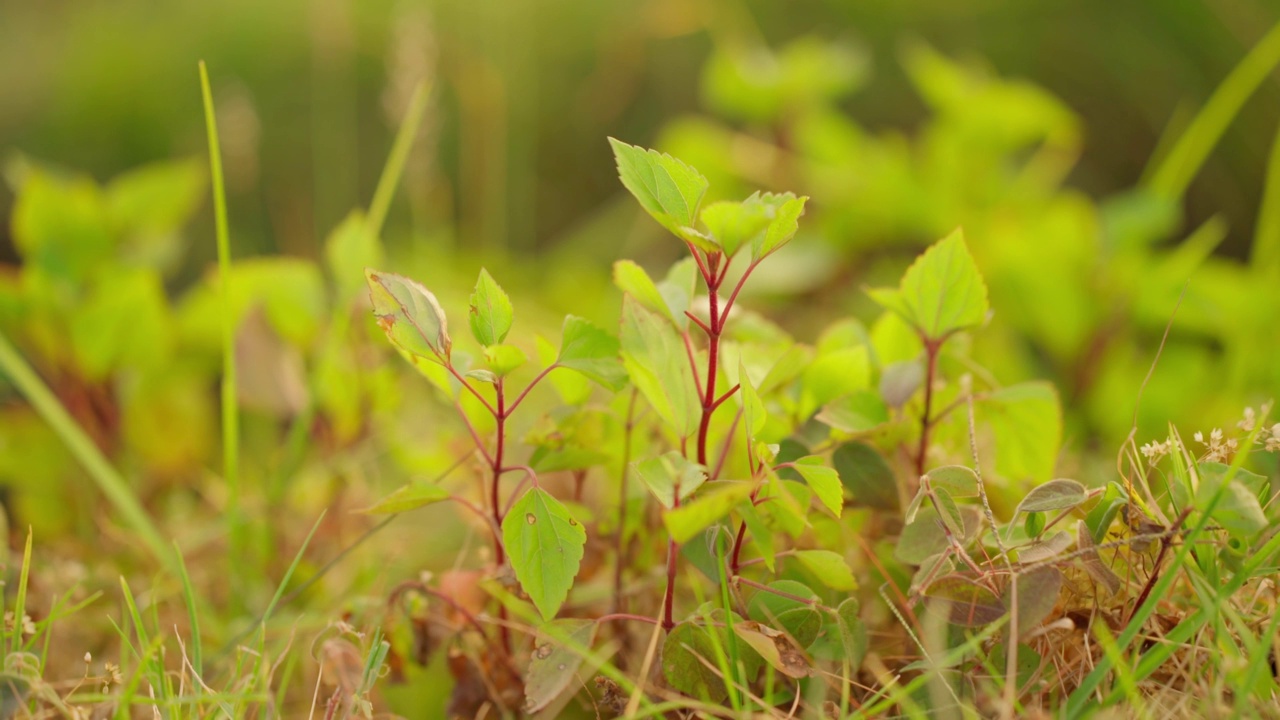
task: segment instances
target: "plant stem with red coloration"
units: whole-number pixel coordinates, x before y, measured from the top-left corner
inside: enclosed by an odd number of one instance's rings
[[[925,391],[924,406],[920,422],[920,433],[919,444],[915,463],[917,479],[924,475],[932,423],[930,419],[932,408],[933,387],[937,369],[937,364],[941,341],[930,340],[926,339],[924,345],[927,358],[927,367],[925,379]]]

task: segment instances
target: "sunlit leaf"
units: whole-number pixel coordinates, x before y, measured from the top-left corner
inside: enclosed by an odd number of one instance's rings
[[[615,285],[650,311],[663,316],[678,326],[684,318],[676,318],[656,285],[641,266],[630,260],[621,260],[614,263],[613,276]]]
[[[703,484],[708,476],[705,467],[689,460],[676,451],[670,451],[660,456],[633,463],[633,470],[649,488],[665,508],[673,508],[677,488],[679,488],[679,497],[682,502]]]
[[[469,317],[472,334],[482,346],[496,345],[504,341],[512,325],[513,319],[513,311],[512,304],[508,296],[486,270],[482,268],[470,301]]]
[[[1062,418],[1058,395],[1053,386],[1045,382],[1028,382],[1001,388],[988,394],[980,404],[981,410],[979,417],[990,424],[996,448],[996,468],[1003,476],[1011,478],[1026,478],[1038,481],[1047,480],[1053,473],[1062,437]]]
[[[582,619],[556,619],[539,628],[525,678],[525,710],[530,713],[536,713],[549,705],[570,688],[578,689],[580,681],[576,675],[584,660],[583,650],[590,650],[599,624],[593,620]]]
[[[974,260],[965,245],[961,231],[957,230],[925,251],[904,274],[899,288],[895,290],[869,290],[871,297],[883,306],[899,315],[929,340],[936,342],[959,330],[979,325],[984,321],[988,310],[987,289]]]
[[[820,457],[810,456],[796,460],[793,466],[802,476],[806,482],[813,490],[823,505],[837,517],[841,516],[843,508],[843,488],[838,473],[834,468],[828,467]]]
[[[344,299],[352,299],[363,285],[361,273],[361,268],[378,267],[384,262],[385,254],[381,240],[367,232],[367,223],[364,214],[357,210],[349,213],[327,236],[324,247],[325,260],[330,274]]]
[[[768,209],[763,203],[748,201],[741,202],[722,201],[709,204],[701,212],[700,219],[727,257],[733,257],[741,247],[750,245],[771,224]]]
[[[1210,516],[1216,523],[1233,535],[1250,541],[1269,524],[1260,504],[1256,493],[1239,480],[1240,472],[1223,486],[1230,470],[1229,466],[1218,463],[1201,462],[1196,466],[1199,482],[1194,503],[1196,508],[1202,511],[1208,509],[1211,498],[1218,497]]]
[[[539,487],[527,490],[504,517],[502,524],[503,542],[517,579],[545,620],[553,618],[565,600],[578,572],[586,541],[585,530],[554,497]]]
[[[1075,507],[1086,501],[1087,495],[1085,487],[1077,481],[1069,479],[1055,479],[1037,486],[1030,491],[1019,504],[1017,511],[1027,513],[1063,510]]]
[[[709,250],[716,250],[715,246],[694,229],[699,206],[708,186],[708,181],[695,169],[668,155],[634,146],[610,138],[621,181],[651,216],[675,235],[697,243]]]
[[[955,537],[965,537],[965,530],[964,519],[958,506],[945,488],[934,488],[934,495],[941,520]]]
[[[411,355],[443,364],[450,360],[451,340],[448,333],[446,317],[434,295],[423,286],[415,281],[399,275],[366,269],[366,277],[377,321],[392,343]]]
[[[739,481],[719,481],[705,484],[701,493],[689,503],[663,513],[664,524],[673,539],[678,543],[685,543],[701,531],[726,515],[736,506],[744,501],[749,497],[753,487],[751,483]]]
[[[662,420],[680,437],[687,437],[693,433],[700,417],[701,405],[685,346],[673,327],[658,315],[645,309],[628,295],[624,300],[621,339],[621,349],[624,365],[632,381]]]
[[[841,481],[858,503],[876,509],[894,511],[899,505],[897,482],[893,471],[881,455],[872,446],[859,442],[848,442],[837,447],[832,456],[832,464],[838,473]]]
[[[926,472],[932,487],[944,489],[953,497],[966,498],[978,497],[979,493],[978,485],[979,481],[977,474],[970,468],[958,465],[949,465],[933,469]]]
[[[412,510],[449,499],[450,493],[440,486],[426,483],[413,483],[400,488],[362,512],[370,514],[396,514]]]
[[[844,557],[835,552],[824,550],[799,550],[794,552],[794,557],[811,572],[825,585],[835,590],[852,591],[857,589],[857,582],[850,567]]]
[[[797,197],[790,193],[782,194],[767,194],[755,196],[759,202],[771,210],[771,219],[763,235],[757,235],[752,245],[752,257],[754,262],[768,256],[789,242],[797,232],[799,219],[803,214],[808,197]]]
[[[510,345],[494,344],[484,348],[484,354],[487,365],[499,377],[507,375],[520,367],[527,362],[528,358],[520,348]]]
[[[799,647],[807,647],[814,641],[822,627],[821,615],[810,602],[801,602],[793,598],[803,598],[815,602],[820,599],[813,590],[804,584],[791,580],[779,580],[768,584],[769,588],[777,592],[762,590],[755,593],[748,604],[748,616],[754,621],[788,633]]]
[[[562,330],[561,348],[556,362],[559,366],[575,370],[590,379],[611,390],[619,390],[626,383],[626,373],[619,356],[619,340],[607,332],[582,318],[570,315],[565,318]]]
[[[768,419],[767,413],[758,393],[750,381],[745,365],[739,363],[739,373],[740,391],[738,395],[743,406],[744,429],[749,439],[755,439],[764,428]]]

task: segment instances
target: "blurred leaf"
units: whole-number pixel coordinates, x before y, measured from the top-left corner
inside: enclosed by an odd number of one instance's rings
[[[200,207],[206,188],[207,171],[203,162],[192,158],[150,164],[126,172],[115,177],[106,187],[105,196],[114,228],[124,235],[124,249],[132,262],[166,272],[176,267],[183,249],[178,233]]]
[[[715,667],[715,651],[711,639],[704,628],[689,622],[685,622],[677,625],[669,632],[663,645],[662,658],[663,675],[671,687],[691,697],[702,698],[712,702],[721,702],[727,695],[727,690]]]
[[[619,358],[619,343],[616,338],[583,318],[570,315],[565,318],[562,330],[561,348],[556,363],[561,366],[572,369],[607,388],[616,391],[625,384],[626,374]]]
[[[1017,511],[1026,513],[1041,512],[1047,512],[1072,508],[1082,504],[1087,499],[1086,490],[1082,484],[1074,480],[1066,479],[1055,479],[1037,486],[1030,491],[1018,505]]]
[[[482,268],[470,301],[469,319],[473,336],[481,345],[486,347],[502,343],[510,330],[513,320],[513,310],[511,302],[507,295],[486,270]]]
[[[1005,616],[1006,610],[999,597],[988,588],[963,575],[951,574],[936,579],[925,591],[924,595],[934,602],[925,604],[932,610],[938,601],[943,602],[948,606],[948,618],[951,623],[965,627],[980,627],[996,621]]]
[[[447,365],[450,358],[451,344],[445,315],[434,295],[421,284],[404,276],[366,269],[366,277],[370,290],[370,295],[378,322],[393,344],[414,356]]]
[[[1062,434],[1062,420],[1057,391],[1047,382],[1029,382],[1004,387],[990,393],[981,403],[984,418],[990,423],[996,446],[996,468],[1004,477],[1038,480],[1048,479],[1055,466]]]
[[[774,530],[766,524],[761,514],[752,503],[744,503],[738,506],[737,510],[747,528],[748,536],[754,545],[766,568],[771,572],[775,572],[776,552],[774,538]]]
[[[1108,498],[1103,497],[1088,514],[1085,521],[1089,529],[1093,542],[1101,542],[1110,528],[1117,514],[1127,503],[1126,499],[1118,498]]]
[[[880,395],[888,406],[895,408],[900,408],[908,402],[922,386],[925,370],[922,363],[918,360],[896,362],[888,364],[882,369],[879,387]]]
[[[822,458],[815,456],[810,456],[796,460],[792,467],[801,474],[806,482],[814,491],[822,503],[837,518],[841,516],[843,507],[843,487],[839,476],[836,470],[826,466]]]
[[[904,527],[894,551],[894,557],[901,562],[912,565],[919,565],[928,558],[946,550],[949,546],[937,512],[931,507],[926,506],[920,508],[914,519]],[[962,515],[965,529],[970,535],[957,539],[963,545],[967,544],[981,523],[981,510],[971,506],[963,506],[958,509]]]
[[[686,349],[673,327],[658,315],[645,309],[628,295],[623,303],[621,342],[621,352],[624,364],[633,384],[639,389],[661,419],[680,437],[688,437],[696,429],[701,411],[701,403],[689,363]]]
[[[855,671],[859,668],[869,646],[869,640],[865,623],[859,618],[860,604],[856,597],[850,597],[841,602],[837,609],[837,620],[842,649],[851,669]]]
[[[699,273],[696,263],[692,257],[687,257],[672,265],[663,281],[657,283],[657,288],[663,299],[670,314],[674,318],[677,328],[682,331],[688,326],[688,318],[685,314],[689,309],[697,291]]]
[[[974,260],[965,245],[961,231],[957,230],[925,251],[905,272],[898,290],[882,289],[867,291],[876,302],[898,314],[932,342],[939,342],[958,330],[980,325],[985,319],[988,310],[987,289]]]
[[[807,197],[797,197],[790,193],[754,195],[752,197],[765,206],[771,219],[763,235],[758,235],[752,245],[752,260],[758,261],[768,256],[790,242],[798,230],[798,220],[803,215]]]
[[[330,232],[325,241],[324,251],[327,268],[343,298],[354,298],[365,285],[363,274],[366,268],[377,267],[383,264],[385,253],[381,241],[367,232],[367,219],[361,211],[353,210]]]
[[[733,629],[737,636],[760,655],[766,662],[784,675],[791,678],[801,678],[809,676],[812,669],[804,653],[784,634],[756,622],[746,621],[733,624]]]
[[[844,557],[835,552],[824,550],[799,550],[794,553],[795,558],[817,577],[820,582],[835,590],[850,591],[856,590],[858,585],[853,573]]]
[[[1017,593],[1016,603],[1017,633],[1022,636],[1046,618],[1056,607],[1064,581],[1063,575],[1056,567],[1044,566],[1017,574],[1014,581]],[[1011,587],[1005,594],[1003,601],[1004,607],[1013,612],[1015,600]],[[1064,532],[1058,534],[1070,538]]]
[[[700,219],[727,257],[732,257],[743,246],[752,244],[755,237],[764,231],[770,222],[766,206],[758,202],[749,201],[735,202],[723,201],[710,204],[701,211]]]
[[[768,584],[769,588],[787,595],[806,599],[813,602],[801,602],[796,599],[765,590],[760,590],[753,595],[748,603],[748,617],[757,622],[787,632],[799,647],[808,647],[821,631],[822,617],[812,604],[820,599],[813,590],[804,584],[791,580],[778,580]]]
[[[1225,487],[1222,487],[1231,468],[1220,463],[1201,462],[1197,464],[1198,486],[1195,499],[1195,507],[1201,511],[1206,510],[1211,499],[1218,495],[1218,500],[1209,517],[1233,535],[1251,541],[1269,524],[1258,499],[1258,495],[1241,481],[1242,476],[1253,474],[1239,469]]]
[[[586,541],[585,530],[554,497],[540,488],[534,487],[525,492],[502,520],[503,542],[517,579],[545,620],[554,617],[565,600],[578,572]]]
[[[173,335],[168,304],[160,280],[153,272],[141,269],[129,270],[122,269],[105,276],[94,286],[70,320],[70,339],[80,366],[86,378],[96,380],[104,378],[114,370],[126,365],[141,370],[152,370],[167,360],[173,347]]]
[[[675,316],[655,284],[642,267],[630,260],[621,260],[614,263],[613,274],[615,285],[651,312],[664,316],[679,328],[684,318]]]
[[[841,432],[853,434],[869,432],[889,421],[888,409],[878,395],[868,390],[858,390],[846,395],[835,399],[825,405],[815,417],[821,422]]]
[[[858,503],[879,510],[896,511],[899,506],[897,482],[892,470],[879,452],[869,445],[857,441],[841,444],[832,454],[832,463],[844,485]]]
[[[591,392],[591,381],[579,371],[566,373],[554,372],[548,375],[547,379],[555,389],[563,402],[567,405],[581,405],[589,399]],[[560,349],[540,335],[536,337],[537,358],[545,367],[557,362]],[[619,372],[623,371],[617,359],[617,341],[613,338],[614,352],[614,366]]]
[[[539,628],[525,680],[525,712],[536,713],[549,705],[571,687],[577,691],[578,682],[577,673],[585,658],[577,648],[591,649],[599,624],[589,619],[560,619],[551,621]]]
[[[959,465],[949,465],[929,470],[926,474],[930,482],[934,487],[944,489],[952,496],[963,498],[979,497],[979,480],[975,471],[967,467]]]
[[[768,415],[758,393],[752,385],[745,367],[740,360],[739,367],[739,379],[740,387],[739,398],[743,407],[744,429],[749,442],[755,439],[764,428],[768,419]]]
[[[370,514],[396,514],[412,510],[446,500],[450,498],[450,493],[440,486],[421,482],[417,482],[403,486],[370,507],[361,511]]]
[[[72,286],[80,285],[93,270],[106,263],[116,245],[110,229],[106,199],[92,180],[81,177],[65,179],[33,166],[25,175],[25,180],[17,191],[12,213],[12,229],[14,246],[25,262],[25,266],[39,271],[57,283]]]
[[[703,530],[726,515],[751,495],[752,483],[740,481],[717,481],[704,484],[702,492],[690,502],[674,509],[663,512],[663,522],[674,541],[682,544],[690,540]]]
[[[1105,588],[1106,592],[1103,598],[1109,598],[1121,590],[1123,586],[1123,582],[1109,566],[1103,562],[1090,533],[1085,520],[1078,520],[1076,530],[1076,541],[1081,560],[1088,574]]]
[[[708,187],[708,181],[693,168],[670,156],[630,145],[609,137],[623,185],[629,190],[652,217],[678,237],[694,242],[705,249],[714,251],[716,247],[693,229],[699,205]]]
[[[510,345],[494,344],[484,348],[484,355],[489,368],[499,377],[506,376],[527,362],[528,358],[520,348]]]
[[[934,488],[934,495],[941,520],[955,537],[964,537],[966,533],[964,519],[957,505],[945,488]]]
[[[818,409],[837,398],[870,387],[870,365],[866,346],[852,347],[821,354],[804,370],[799,413],[805,420]]]
[[[679,497],[681,501],[692,495],[707,479],[706,469],[701,465],[688,460],[678,452],[672,450],[662,455],[632,464],[633,470],[651,490],[665,508],[674,508],[676,488],[679,487]]]

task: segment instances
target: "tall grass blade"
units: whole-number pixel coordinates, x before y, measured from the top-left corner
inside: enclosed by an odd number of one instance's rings
[[[1280,277],[1280,127],[1278,127],[1269,156],[1263,196],[1250,258],[1252,267],[1256,272],[1269,274],[1273,277]]]

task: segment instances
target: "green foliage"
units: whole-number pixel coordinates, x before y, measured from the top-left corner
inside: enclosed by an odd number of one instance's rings
[[[510,554],[512,568],[521,584],[543,617],[548,620],[554,617],[567,596],[579,569],[586,540],[585,530],[558,500],[540,488],[531,488],[515,503],[503,521],[503,543]]]

